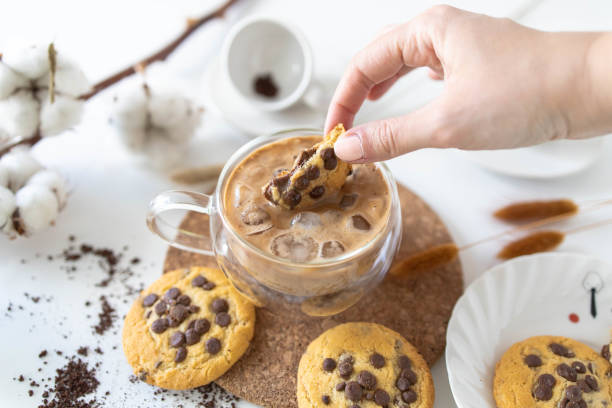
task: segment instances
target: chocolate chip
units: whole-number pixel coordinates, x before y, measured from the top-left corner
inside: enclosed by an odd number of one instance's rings
[[[550,350],[555,354],[564,357],[573,357],[575,356],[573,352],[564,346],[558,343],[551,343],[549,346]]]
[[[410,386],[416,384],[417,380],[417,376],[415,372],[408,368],[409,369],[403,369],[400,374],[400,377],[404,378],[410,382]]]
[[[206,342],[206,349],[208,353],[212,354],[216,354],[220,351],[221,347],[221,343],[218,339],[213,337],[213,338],[208,339]]]
[[[200,334],[197,333],[195,329],[191,328],[186,330],[185,335],[185,340],[187,345],[192,345],[198,343],[200,340]]]
[[[353,366],[352,362],[348,361],[341,361],[338,367],[339,372],[340,376],[346,379],[347,378],[353,373]]]
[[[592,376],[590,375],[586,375],[584,379],[585,381],[589,386],[592,390],[597,391],[598,389],[598,383],[596,379]]]
[[[326,148],[322,150],[321,149],[320,155],[323,160],[326,160],[336,156],[335,155],[334,148]]]
[[[542,365],[542,361],[540,357],[536,355],[532,354],[525,356],[524,361],[524,362],[527,366],[531,368],[538,367]]]
[[[609,360],[610,360],[610,348],[609,344],[605,344],[602,348],[601,351],[601,355],[604,359]]]
[[[378,369],[383,367],[385,364],[385,359],[381,354],[377,353],[373,353],[369,358],[370,364],[373,366]]]
[[[398,365],[400,369],[404,369],[412,367],[411,366],[411,360],[407,356],[403,355],[398,358]]]
[[[214,299],[210,306],[212,311],[215,313],[226,312],[230,309],[226,300],[221,298],[217,298],[215,299]]]
[[[220,326],[223,327],[227,327],[231,322],[231,318],[229,314],[225,312],[219,312],[215,317],[215,323]]]
[[[540,385],[544,386],[548,388],[553,388],[556,383],[556,379],[550,374],[543,374],[538,377],[537,382]]]
[[[181,347],[177,349],[177,351],[174,360],[176,363],[180,363],[180,362],[184,361],[187,355],[187,351],[185,347]]]
[[[309,166],[305,173],[308,179],[310,180],[314,180],[318,178],[320,174],[320,171],[318,167],[316,166]]]
[[[185,336],[182,332],[178,331],[173,333],[170,337],[170,346],[176,348],[180,347],[184,345],[186,340]]]
[[[396,382],[396,387],[401,391],[407,391],[410,387],[412,385],[409,380],[403,377],[398,377],[397,381]]]
[[[363,390],[360,384],[355,381],[351,381],[346,384],[345,390],[345,394],[348,399],[352,401],[360,401],[362,397],[363,393]]]
[[[335,360],[331,358],[325,358],[323,361],[322,366],[324,371],[330,372],[334,370],[335,369],[337,365]]]
[[[155,305],[154,310],[157,315],[161,316],[167,312],[168,306],[166,302],[162,300],[161,300],[156,304]]]
[[[566,406],[565,408],[587,408],[587,405],[585,401],[581,399],[582,400],[574,401],[569,401]]]
[[[300,154],[297,160],[297,166],[301,166],[307,161],[315,154],[316,150],[317,149],[312,148],[308,148],[310,149],[303,150]]]
[[[272,179],[272,184],[274,184],[274,187],[278,188],[280,190],[284,190],[287,186],[288,183],[289,185],[289,179],[291,178],[291,174],[284,174],[284,175],[276,177]]]
[[[324,168],[327,170],[333,170],[337,165],[337,159],[338,158],[334,157],[326,160],[324,160]]]
[[[171,319],[174,319],[179,322],[179,324],[183,322],[188,316],[189,314],[188,309],[184,306],[180,304],[178,304],[170,308],[170,310],[169,315]]]
[[[581,399],[582,397],[582,391],[579,387],[575,385],[571,385],[566,388],[565,394],[566,398],[567,398],[572,401],[577,401]]]
[[[183,294],[176,299],[176,303],[185,306],[189,306],[191,302],[190,296]]]
[[[585,379],[578,379],[577,381],[577,385],[584,393],[588,393],[592,391],[592,390],[588,384]]]
[[[590,362],[589,362],[587,367],[588,367],[589,372],[593,373],[592,363]]]
[[[571,366],[576,372],[582,374],[582,373],[586,373],[586,367],[582,362],[576,361],[572,363]]]
[[[370,229],[371,228],[370,224],[363,216],[359,215],[353,215],[352,218],[351,216],[353,225],[356,229],[363,230],[365,231]]]
[[[365,396],[366,399],[369,400],[373,400],[374,398],[374,391],[368,391]]]
[[[381,389],[377,389],[374,394],[374,400],[376,404],[380,406],[385,407],[389,404],[390,400],[390,398],[389,394],[385,391]]]
[[[322,401],[325,405],[329,405],[331,402],[331,398],[327,395],[323,395],[322,397]]]
[[[206,333],[210,328],[210,323],[207,319],[203,318],[205,319],[199,319],[195,321],[194,328],[196,332],[200,335],[202,335]]]
[[[173,317],[168,317],[168,323],[169,327],[178,327],[181,323],[182,322]]]
[[[340,392],[345,390],[346,384],[345,382],[341,382],[337,384],[336,383],[335,389]]]
[[[354,205],[357,199],[357,194],[348,194],[343,196],[340,202],[340,207],[345,208],[350,207]]]
[[[168,327],[168,320],[165,318],[161,318],[154,321],[151,326],[151,330],[155,333],[160,334],[164,332]]]
[[[401,397],[403,402],[410,403],[408,404],[415,402],[417,399],[417,395],[415,391],[411,390],[407,390],[407,391],[402,392]]]
[[[209,291],[215,288],[216,285],[212,282],[208,281],[202,287],[202,289]]]
[[[304,174],[296,179],[295,181],[295,185],[297,189],[302,190],[306,189],[308,186],[310,181],[309,180],[307,176],[307,175]]]
[[[193,305],[189,305],[188,309],[189,313],[198,313],[200,311],[200,307],[192,304]]]
[[[359,406],[360,405],[354,404],[349,407],[350,408],[362,408]]]
[[[194,277],[191,282],[193,287],[202,287],[207,281],[208,280],[204,277],[200,275],[199,275],[195,277]]]
[[[333,148],[327,148],[322,150],[320,154],[324,162],[324,168],[327,170],[333,170],[337,165],[337,159],[335,155],[334,150]]]
[[[372,389],[376,386],[377,382],[376,378],[373,374],[365,370],[360,372],[357,376],[357,381],[360,385],[366,389]]]
[[[323,196],[325,192],[325,187],[323,186],[316,186],[309,192],[309,196],[314,199],[317,199]]]
[[[283,194],[283,199],[289,207],[293,208],[299,204],[301,200],[301,195],[296,189],[292,189],[287,191]]]
[[[534,390],[533,396],[534,394],[535,399],[543,401],[547,401],[551,399],[553,394],[552,392],[552,388],[540,385],[538,385]]]
[[[575,382],[577,378],[577,374],[575,369],[564,363],[558,365],[556,369],[557,374],[569,381]]]
[[[164,298],[167,300],[173,300],[177,298],[180,294],[180,290],[178,288],[172,287],[165,293]]]
[[[144,298],[142,302],[143,307],[149,307],[153,305],[157,300],[158,299],[158,295],[153,293],[151,293]]]

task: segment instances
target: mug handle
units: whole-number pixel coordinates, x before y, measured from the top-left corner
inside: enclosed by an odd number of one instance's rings
[[[180,228],[181,218],[174,221],[165,219],[164,216],[173,211],[192,211],[212,216],[212,197],[205,194],[185,191],[171,190],[162,193],[156,196],[149,204],[146,220],[149,229],[164,240],[171,246],[176,248],[210,256],[214,256],[212,249],[212,242],[210,237]]]

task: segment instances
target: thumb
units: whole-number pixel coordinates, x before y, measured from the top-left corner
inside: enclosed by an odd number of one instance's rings
[[[352,128],[339,138],[335,145],[335,153],[342,160],[354,163],[362,163],[386,160],[418,149],[429,147],[448,147],[444,141],[448,133],[441,125],[443,116],[438,103],[431,103],[407,115],[367,123]]]

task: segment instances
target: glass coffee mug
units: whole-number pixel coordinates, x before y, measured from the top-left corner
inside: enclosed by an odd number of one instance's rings
[[[388,270],[399,247],[402,233],[401,211],[396,184],[388,168],[382,163],[377,164],[389,189],[391,201],[387,220],[383,220],[383,228],[360,248],[332,259],[298,263],[264,252],[239,235],[227,219],[224,198],[225,186],[235,167],[254,150],[280,139],[306,135],[321,134],[322,130],[310,129],[295,129],[257,138],[241,147],[226,163],[221,173],[215,190],[212,195],[183,191],[170,191],[162,193],[151,201],[147,218],[148,227],[172,246],[181,249],[215,257],[218,265],[236,288],[258,306],[268,308],[277,313],[286,313],[295,316],[328,316],[342,312],[355,303],[382,280]],[[180,224],[189,210],[208,215],[210,222],[210,236],[194,231],[185,230]]]

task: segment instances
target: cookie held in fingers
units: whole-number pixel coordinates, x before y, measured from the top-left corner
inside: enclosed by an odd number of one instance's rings
[[[609,382],[610,363],[589,347],[573,339],[553,336],[536,336],[516,343],[507,350],[496,366],[493,390],[496,403],[498,408],[538,407],[545,408],[585,408],[611,406],[612,402],[611,388]]]
[[[274,175],[271,181],[263,187],[263,193],[267,200],[286,209],[302,209],[311,207],[318,202],[340,190],[351,171],[351,165],[337,158],[334,152],[334,145],[338,138],[346,131],[341,123],[334,128],[321,141],[310,148],[302,151],[296,159],[291,169],[281,171]]]
[[[207,384],[221,376],[244,354],[254,334],[255,313],[253,305],[235,290],[219,269],[193,267],[173,271],[165,274],[142,293],[132,306],[125,319],[123,331],[123,349],[128,361],[137,376],[150,384],[169,389],[189,389]]]
[[[414,347],[399,334],[381,325],[373,323],[360,322],[342,324],[326,331],[310,343],[299,364],[297,394],[299,408],[328,407],[350,407],[357,406],[362,408],[391,407],[432,408],[434,400],[434,390],[431,374],[425,361]]]

